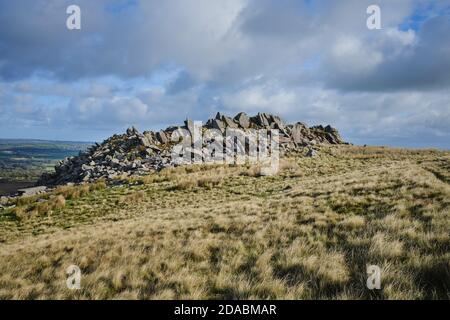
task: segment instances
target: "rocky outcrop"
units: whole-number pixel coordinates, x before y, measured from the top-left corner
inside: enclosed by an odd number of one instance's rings
[[[43,174],[37,184],[40,185],[57,185],[69,183],[90,182],[103,178],[109,180],[122,176],[127,176],[135,174],[140,175],[159,170],[170,165],[170,159],[169,140],[164,131],[158,132],[155,134],[148,132],[144,135],[133,127],[127,130],[125,134],[121,135],[115,135],[107,139],[101,144],[96,144],[91,147],[85,152],[79,154],[79,156],[67,158],[60,162],[55,168],[55,172],[50,174]]]
[[[248,129],[250,126],[250,119],[246,113],[242,112],[238,114],[234,117],[234,120],[238,125],[239,126],[244,129]]]
[[[57,165],[54,173],[43,175],[36,185],[51,186],[72,183],[90,182],[100,179],[110,180],[125,176],[136,175],[142,175],[176,165],[171,158],[171,149],[173,145],[171,141],[172,133],[179,128],[187,129],[189,132],[193,132],[194,125],[191,120],[186,120],[183,127],[173,126],[157,132],[147,131],[140,133],[135,127],[130,127],[125,134],[112,136],[100,144],[97,143],[84,152],[75,157],[66,158]],[[318,144],[344,144],[337,130],[329,126],[320,126],[308,127],[305,123],[285,124],[278,116],[265,113],[259,113],[255,116],[251,117],[242,112],[231,118],[218,112],[214,119],[209,119],[202,129],[216,129],[223,133],[229,128],[246,130],[253,129],[278,129],[280,133],[280,149],[282,153],[304,147],[311,147]],[[308,154],[313,157],[316,154]]]

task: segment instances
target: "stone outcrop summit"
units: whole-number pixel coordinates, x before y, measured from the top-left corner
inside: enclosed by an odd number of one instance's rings
[[[112,136],[99,144],[95,144],[77,156],[67,158],[56,165],[54,173],[44,173],[36,185],[52,186],[73,183],[91,182],[99,179],[112,180],[118,177],[134,175],[143,175],[176,165],[171,159],[171,149],[173,145],[171,138],[173,132],[181,128],[192,132],[193,121],[187,119],[183,126],[172,126],[158,132],[148,131],[141,133],[134,127],[127,129],[126,133]],[[234,128],[243,130],[258,129],[278,129],[280,139],[279,144],[281,154],[305,147],[313,150],[315,145],[326,144],[344,144],[337,130],[329,126],[318,126],[308,127],[305,123],[286,124],[276,115],[261,113],[251,117],[242,112],[232,118],[219,113],[212,119],[208,120],[202,129],[216,129],[223,133],[229,128]]]

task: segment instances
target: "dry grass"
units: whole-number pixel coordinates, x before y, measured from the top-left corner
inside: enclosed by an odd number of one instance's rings
[[[221,166],[197,166],[168,169],[152,176],[128,179],[125,186],[108,187],[104,185],[64,187],[49,195],[18,200],[16,209],[0,211],[0,298],[5,299],[174,299],[178,298],[243,299],[450,299],[450,153],[433,150],[412,150],[346,146],[322,149],[316,158],[285,158],[276,176],[259,176],[253,167]],[[382,269],[382,290],[366,289],[366,266],[374,264]],[[82,269],[81,290],[71,291],[66,288],[66,268],[73,263]]]
[[[32,218],[38,216],[47,215],[51,214],[55,210],[60,210],[64,208],[66,204],[66,200],[63,195],[57,194],[59,195],[53,195],[46,199],[39,199],[39,201],[35,200],[34,202],[22,201],[17,201],[17,205],[12,209],[11,213],[14,214],[17,219],[22,220]]]
[[[144,200],[145,196],[145,195],[144,191],[140,190],[142,191],[136,191],[126,195],[121,196],[117,199],[116,204],[118,205],[122,204],[126,204],[135,205]]]

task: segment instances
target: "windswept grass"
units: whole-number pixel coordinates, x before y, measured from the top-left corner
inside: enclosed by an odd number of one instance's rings
[[[16,208],[0,211],[0,298],[5,299],[125,299],[200,299],[318,299],[450,299],[450,153],[433,150],[413,150],[367,147],[341,146],[322,149],[316,158],[306,158],[293,155],[282,160],[279,173],[273,176],[260,176],[253,166],[197,166],[168,169],[148,177],[122,178],[124,185],[108,186],[101,182],[95,185],[62,187],[47,195],[17,200]],[[82,269],[81,290],[73,291],[66,288],[66,268],[73,263]],[[381,290],[369,290],[366,285],[368,265],[378,265],[381,270]]]

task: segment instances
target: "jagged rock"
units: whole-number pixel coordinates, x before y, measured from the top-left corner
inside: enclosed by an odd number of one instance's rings
[[[144,131],[143,134],[148,140],[150,142],[154,142],[154,133],[151,131]]]
[[[273,129],[285,130],[284,129],[284,124],[280,117],[276,116],[277,115],[263,114],[266,119],[268,120],[269,126]]]
[[[148,139],[145,135],[141,135],[137,138],[139,139],[139,143],[144,146],[146,147],[150,147],[151,145],[150,141]]]
[[[225,132],[225,127],[224,123],[220,120],[216,119],[212,119],[211,123],[211,127],[212,129],[216,129],[223,133]]]
[[[205,125],[203,126],[207,129],[212,129],[212,125],[213,119],[208,119]]]
[[[325,139],[331,144],[338,144],[337,140],[332,134],[328,133],[325,134]]]
[[[226,116],[222,116],[222,121],[225,125],[226,127],[233,128],[238,128],[238,126],[231,118]]]
[[[315,139],[322,143],[339,144],[344,143],[337,130],[328,125],[328,126],[324,127],[321,125],[317,125],[319,126],[314,126],[309,129],[313,132],[314,138]]]
[[[300,123],[296,123],[292,128],[290,132],[291,137],[293,142],[300,145],[305,143],[306,138],[309,133],[309,131],[305,124],[298,122]]]
[[[259,113],[255,116],[250,118],[251,123],[252,123],[257,126],[262,127],[264,128],[269,127],[270,124],[268,119],[266,113]]]
[[[313,157],[317,156],[317,151],[316,151],[313,149],[309,149],[306,155],[308,157]]]
[[[139,134],[138,130],[133,126],[131,126],[131,127],[127,129],[126,134],[129,136]]]
[[[250,126],[250,119],[246,113],[242,112],[238,114],[234,117],[234,119],[240,127],[244,129],[248,129]]]
[[[169,140],[165,132],[164,131],[160,131],[156,133],[156,138],[160,144],[166,144],[170,141]]]
[[[327,125],[324,129],[324,130],[327,134],[327,139],[330,143],[337,144],[342,143],[342,139],[339,134],[337,130],[338,129],[333,128],[329,125]]]

